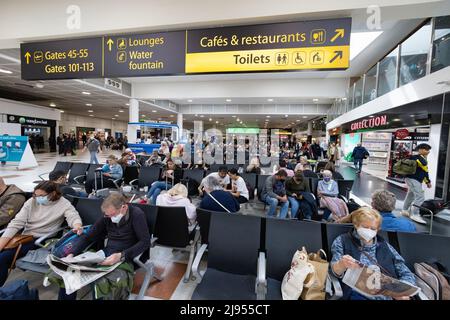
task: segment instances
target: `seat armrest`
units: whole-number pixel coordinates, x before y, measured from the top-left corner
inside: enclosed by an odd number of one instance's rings
[[[134,184],[136,183],[135,182],[139,180],[140,179],[134,179],[132,180],[128,183],[132,186],[138,186]]]
[[[257,279],[255,287],[255,292],[257,295],[257,300],[264,300],[267,293],[267,289],[266,270],[266,260],[265,253],[260,251],[258,259],[257,274]]]
[[[338,195],[338,199],[339,198],[345,202],[346,203],[348,203],[348,199],[344,196],[342,195]]]
[[[47,172],[43,173],[37,176],[42,180],[45,181],[45,180],[42,176],[50,173],[51,172]]]
[[[46,240],[53,236],[54,236],[59,232],[67,228],[68,227],[61,227],[56,230],[43,236],[42,236],[35,241],[34,244],[39,247],[44,248],[46,247],[41,243]]]
[[[0,231],[0,235],[4,233],[6,230],[6,228],[5,228],[1,230]]]
[[[133,262],[137,264],[140,267],[145,269],[145,263],[143,263],[140,259],[143,253],[141,253],[133,259]],[[148,251],[149,255],[149,259],[150,261],[151,253],[151,248],[155,246],[155,242],[157,241],[157,238],[152,237],[150,243],[150,244]]]
[[[80,175],[73,178],[73,179],[77,184],[82,185],[83,183],[84,182],[80,182],[79,179],[84,178],[86,178],[86,175]]]
[[[201,281],[203,275],[199,273],[199,265],[204,254],[207,249],[208,245],[207,244],[203,244],[197,252],[197,253],[192,264],[192,269],[191,269],[194,276]]]

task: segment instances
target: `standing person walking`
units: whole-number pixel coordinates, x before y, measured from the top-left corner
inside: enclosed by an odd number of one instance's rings
[[[420,206],[425,200],[425,195],[422,187],[422,183],[426,184],[429,189],[432,185],[429,176],[427,157],[431,150],[431,146],[425,143],[421,143],[417,147],[419,154],[411,156],[409,159],[417,162],[417,168],[415,173],[406,176],[405,181],[408,187],[408,192],[405,199],[402,213],[404,216],[408,216],[415,221],[422,224],[426,224],[426,222],[420,215],[417,207],[411,206],[414,205]]]
[[[357,170],[356,173],[361,173],[362,168],[363,164],[363,160],[367,158],[369,155],[369,153],[366,148],[361,145],[361,143],[358,143],[356,147],[354,149],[352,153],[352,157],[353,155],[355,169]]]
[[[83,153],[86,149],[89,151],[90,155],[90,163],[99,164],[96,154],[99,152],[100,143],[92,134],[83,151]]]

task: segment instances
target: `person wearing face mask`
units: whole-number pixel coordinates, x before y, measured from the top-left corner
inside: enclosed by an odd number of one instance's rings
[[[79,240],[81,244],[77,247],[82,248],[91,243],[96,243],[100,241],[108,240],[106,246],[103,250],[106,259],[99,265],[110,266],[120,262],[124,263],[101,279],[103,279],[101,290],[94,289],[96,299],[100,298],[104,298],[110,294],[110,288],[105,289],[105,284],[111,286],[119,287],[125,293],[119,295],[124,298],[131,293],[133,280],[133,259],[148,249],[150,245],[151,237],[144,212],[140,208],[129,205],[126,198],[117,192],[104,199],[101,208],[105,215],[99,218],[86,234],[82,234]],[[62,287],[59,293],[59,300],[76,300],[76,292],[68,296]],[[73,252],[75,256],[82,252]],[[97,286],[99,280],[93,285]]]
[[[286,190],[284,184],[287,177],[287,173],[283,170],[279,170],[276,174],[267,178],[261,195],[261,200],[270,206],[267,213],[268,216],[275,217],[278,204],[282,205],[281,206],[280,213],[280,218],[286,218],[288,212],[289,204],[288,198],[286,194]]]
[[[317,194],[320,199],[320,206],[325,209],[323,219],[328,220],[330,217],[330,213],[333,220],[338,221],[343,218],[349,214],[347,205],[342,199],[338,198],[339,192],[338,186],[337,182],[332,179],[332,172],[328,170],[324,170],[322,176],[323,174],[323,180],[319,181],[317,190]]]
[[[405,264],[404,260],[399,254],[388,242],[376,233],[380,230],[382,219],[380,214],[375,210],[367,207],[362,207],[352,213],[352,222],[355,228],[351,232],[338,236],[333,242],[331,249],[332,254],[331,269],[336,276],[341,279],[347,269],[359,268],[361,263],[367,266],[376,266],[380,268],[384,274],[389,276],[409,283],[415,286],[415,277]],[[366,300],[368,299],[341,282],[343,293],[342,300]],[[383,296],[379,298],[371,298],[378,300],[390,300],[390,297]],[[409,297],[400,297],[399,300],[409,300]]]
[[[21,235],[30,235],[37,239],[42,236],[46,235],[60,228],[64,221],[80,235],[82,232],[82,222],[78,213],[68,200],[63,197],[60,192],[56,183],[49,181],[43,181],[37,185],[34,189],[33,197],[26,201],[22,208],[8,225],[5,230],[0,239],[0,286],[2,286],[6,280],[8,275],[8,271],[17,249],[4,249],[10,240],[23,229]],[[36,248],[33,241],[23,245],[19,253],[18,258],[24,256],[28,251]]]
[[[97,186],[100,186],[100,188],[115,188],[115,183],[114,185],[113,180],[121,179],[123,176],[123,170],[122,166],[118,163],[118,159],[113,155],[108,157],[108,163],[102,166],[102,171],[103,179],[97,177]],[[85,189],[87,194],[91,194],[94,189],[95,185],[95,179],[88,179],[85,184]]]

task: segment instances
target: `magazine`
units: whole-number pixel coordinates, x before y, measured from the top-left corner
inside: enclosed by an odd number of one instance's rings
[[[385,296],[391,297],[393,298],[407,296],[413,296],[420,292],[420,288],[404,281],[399,280],[383,274],[378,266],[364,266],[353,269],[347,269],[343,278],[343,282],[359,293],[369,298],[373,298]]]

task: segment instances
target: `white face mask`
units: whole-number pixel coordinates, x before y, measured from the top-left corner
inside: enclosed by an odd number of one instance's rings
[[[370,241],[376,236],[377,232],[378,231],[367,228],[359,227],[361,228],[357,228],[357,232],[360,237],[366,241]]]
[[[118,214],[118,215],[111,217],[111,221],[116,224],[118,224],[121,220],[124,215],[122,214]]]

